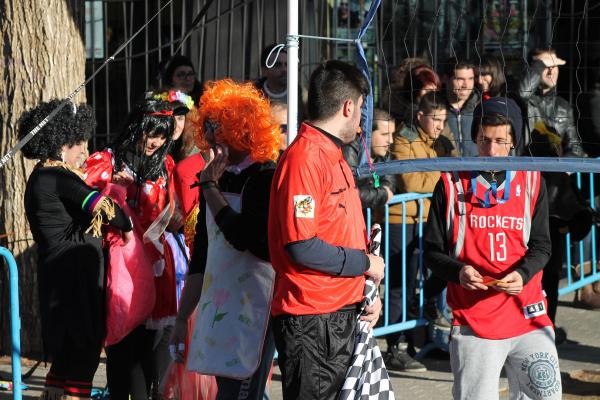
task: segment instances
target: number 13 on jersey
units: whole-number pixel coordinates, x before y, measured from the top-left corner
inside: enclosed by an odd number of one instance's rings
[[[506,241],[506,235],[504,232],[500,232],[496,233],[491,232],[488,233],[490,253],[490,261],[495,262],[506,261],[507,256]]]

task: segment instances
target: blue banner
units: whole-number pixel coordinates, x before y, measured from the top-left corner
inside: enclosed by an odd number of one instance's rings
[[[361,166],[368,163],[367,157],[370,157],[371,136],[372,132],[373,116],[373,88],[369,68],[364,50],[362,46],[361,40],[369,27],[382,0],[373,0],[370,8],[359,31],[356,41],[357,61],[358,66],[361,70],[367,79],[370,87],[370,92],[364,100],[362,107],[361,129],[365,139],[367,151],[361,152],[360,161]]]

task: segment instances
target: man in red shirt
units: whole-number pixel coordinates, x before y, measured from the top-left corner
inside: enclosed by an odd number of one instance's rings
[[[426,264],[437,275],[449,281],[447,298],[454,317],[450,345],[451,366],[454,376],[453,395],[455,399],[498,399],[500,373],[504,365],[509,383],[510,398],[529,399],[561,399],[561,382],[552,324],[547,314],[547,306],[541,286],[542,270],[550,255],[551,248],[548,226],[548,206],[545,182],[538,171],[467,171],[443,173],[434,191],[429,216],[424,248]],[[520,143],[522,124],[521,112],[513,100],[495,96],[475,108],[472,135],[481,157],[506,157]]]
[[[360,201],[352,173],[342,154],[341,145],[353,142],[359,129],[363,98],[369,91],[368,81],[356,67],[337,61],[329,61],[315,70],[310,79],[308,108],[310,123],[303,123],[296,139],[281,157],[273,179],[269,212],[269,244],[272,264],[277,273],[272,308],[274,334],[282,373],[284,399],[335,399],[342,385],[353,351],[358,308],[362,299],[366,274],[378,281],[383,278],[384,264],[381,258],[366,253],[366,230]],[[378,302],[365,318],[375,323],[381,306]]]

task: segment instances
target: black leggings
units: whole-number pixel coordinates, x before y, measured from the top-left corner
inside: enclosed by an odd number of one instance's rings
[[[107,382],[112,400],[128,400],[130,395],[133,400],[145,400],[150,398],[150,394],[153,378],[155,373],[153,359],[153,344],[156,331],[146,329],[144,325],[140,325],[119,342],[106,348],[107,360]]]
[[[75,341],[66,340],[60,351],[54,355],[51,367],[46,377],[46,387],[52,387],[60,389],[64,389],[66,395],[85,398],[90,397],[93,379],[100,361],[101,346],[100,344],[83,347],[75,347],[71,344]]]

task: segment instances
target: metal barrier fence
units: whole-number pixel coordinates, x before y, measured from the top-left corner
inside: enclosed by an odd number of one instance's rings
[[[388,277],[390,268],[402,268],[402,321],[390,323],[389,318],[389,279],[384,280],[384,306],[383,325],[374,330],[375,337],[412,329],[418,326],[427,325],[428,321],[423,318],[423,286],[426,274],[423,263],[422,250],[423,240],[423,199],[431,197],[431,193],[420,194],[416,193],[407,193],[394,196],[384,208],[384,231],[383,242],[386,267],[385,273]],[[591,231],[585,239],[576,243],[571,243],[570,234],[566,234],[566,248],[567,282],[565,286],[559,289],[559,297],[600,280],[600,272],[597,268],[596,237],[596,227],[593,223]],[[416,286],[419,290],[419,319],[408,319],[407,304],[412,294],[407,293],[407,262],[405,249],[407,244],[406,229],[406,203],[415,200],[419,202],[419,224],[417,237],[418,241],[418,281]],[[402,265],[390,265],[389,247],[389,206],[402,203]],[[577,187],[582,188],[583,175],[589,176],[589,190],[590,206],[595,210],[594,174],[583,174],[577,173]],[[572,268],[572,246],[577,248],[578,256],[578,262],[581,266],[578,279],[574,279]],[[586,261],[591,261],[591,269],[587,276],[584,272],[583,266]],[[367,210],[367,225],[371,226],[371,210]]]
[[[375,336],[379,336],[410,329],[428,324],[426,320],[422,318],[423,302],[422,287],[424,279],[423,279],[425,271],[423,267],[422,250],[418,254],[418,268],[420,296],[419,305],[419,312],[420,318],[411,320],[407,318],[407,278],[406,248],[408,239],[406,233],[406,203],[409,201],[419,201],[419,225],[418,232],[419,250],[422,249],[423,225],[423,217],[422,212],[424,199],[431,197],[431,193],[422,194],[416,193],[407,193],[405,194],[395,195],[384,207],[383,241],[384,247],[385,275],[389,277],[390,263],[389,247],[390,239],[389,206],[397,204],[402,204],[402,284],[402,321],[390,324],[389,315],[389,279],[385,279],[384,288],[384,322],[383,326],[376,328],[374,332]],[[371,226],[371,214],[369,209],[367,216],[367,225]]]
[[[596,227],[593,223],[590,234],[583,240],[577,243],[576,247],[578,251],[578,263],[580,266],[579,279],[573,280],[573,272],[571,267],[572,263],[572,244],[570,238],[570,234],[566,234],[566,254],[567,276],[567,285],[559,289],[559,296],[561,296],[581,288],[587,285],[600,280],[600,273],[597,269],[596,234]],[[577,173],[577,186],[581,189],[583,185],[584,174],[589,177],[589,193],[590,205],[592,209],[596,210],[594,183],[595,174],[585,174]],[[591,260],[591,269],[589,274],[585,277],[584,264]],[[588,253],[589,258],[584,254],[587,246]]]
[[[9,271],[10,291],[10,315],[11,319],[12,369],[13,400],[22,400],[21,373],[20,344],[20,317],[19,308],[18,285],[18,272],[15,260],[11,252],[4,247],[0,247],[0,254],[7,262]]]

